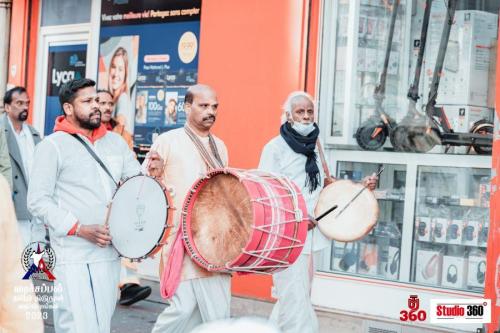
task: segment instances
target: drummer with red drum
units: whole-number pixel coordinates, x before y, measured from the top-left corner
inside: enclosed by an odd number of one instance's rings
[[[320,192],[325,184],[325,177],[327,164],[323,157],[324,171],[319,161],[323,153],[319,140],[319,129],[315,121],[315,106],[312,96],[299,90],[289,95],[283,107],[284,111],[279,135],[265,145],[260,158],[259,169],[285,176],[294,182],[300,187],[309,213],[312,217]],[[283,332],[312,333],[319,331],[318,321],[310,300],[310,283],[313,271],[311,257],[314,253],[324,249],[330,245],[330,242],[317,228],[309,231],[305,245],[301,255],[293,265],[287,269],[273,275],[273,294],[278,300],[273,309],[271,316],[271,320],[275,321]],[[363,180],[364,185],[373,190],[378,180],[377,176],[370,176]],[[332,182],[333,178],[326,181]]]
[[[189,256],[184,254],[184,246],[182,242],[181,221],[182,205],[193,183],[199,178],[205,176],[210,170],[227,167],[228,163],[227,149],[223,141],[211,134],[211,129],[218,116],[218,101],[216,92],[209,86],[198,84],[189,88],[186,94],[184,107],[187,117],[187,122],[183,128],[174,129],[160,135],[153,144],[152,149],[156,150],[165,161],[164,180],[166,186],[170,189],[175,209],[173,227],[166,244],[163,248],[160,266],[160,287],[162,296],[168,299],[170,303],[158,317],[152,332],[188,332],[201,323],[230,317],[230,276],[226,274],[211,273],[195,264]],[[148,165],[146,159],[143,165]]]

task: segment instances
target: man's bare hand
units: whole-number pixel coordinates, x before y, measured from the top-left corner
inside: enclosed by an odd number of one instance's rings
[[[105,247],[111,244],[112,237],[110,236],[109,229],[109,225],[101,225],[96,224],[92,225],[81,225],[79,232],[78,231],[78,236],[83,238],[101,247]]]
[[[151,150],[148,154],[147,157],[149,159],[148,166],[148,174],[153,177],[156,178],[161,178],[163,177],[164,169],[164,161],[159,154],[155,151]]]
[[[318,223],[315,218],[309,215],[308,216],[308,231],[311,230],[316,227]]]
[[[378,177],[375,172],[370,176],[368,176],[363,179],[362,182],[363,185],[372,191],[375,189],[378,181]]]

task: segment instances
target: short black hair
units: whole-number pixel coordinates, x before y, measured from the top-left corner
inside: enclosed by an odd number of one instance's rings
[[[192,104],[194,99],[194,93],[190,90],[188,89],[185,95],[184,103],[187,103]]]
[[[4,105],[10,105],[12,102],[12,98],[15,93],[21,94],[27,92],[26,88],[19,86],[15,86],[17,87],[12,88],[5,93],[3,100]]]
[[[106,89],[98,89],[97,91],[98,95],[100,93],[107,93],[113,100],[114,96],[113,93],[110,91]]]
[[[95,81],[85,78],[80,79],[76,79],[69,81],[65,83],[60,87],[59,94],[59,99],[61,107],[64,111],[63,105],[66,103],[72,103],[74,100],[78,91],[85,88],[89,87],[93,87],[96,85]]]

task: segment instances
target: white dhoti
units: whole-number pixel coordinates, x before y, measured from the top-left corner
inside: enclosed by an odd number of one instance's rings
[[[295,263],[285,270],[273,275],[273,294],[278,300],[274,306],[270,318],[273,322],[277,323],[281,331],[285,333],[317,333],[319,329],[318,321],[311,302],[310,295],[310,276],[309,272],[310,254],[301,254]]]
[[[111,319],[116,306],[117,294],[117,286],[119,281],[120,267],[120,260],[83,264],[72,264],[56,265],[54,272],[55,277],[54,292],[54,326],[57,333],[65,332],[78,333],[96,332],[97,333],[109,333],[111,328]],[[58,288],[62,293],[57,292]]]
[[[213,321],[230,317],[230,302],[231,298],[230,285],[230,276],[225,274],[221,274],[209,277],[193,279],[181,282],[175,294],[170,301],[169,305],[158,317],[154,327],[151,333],[165,333],[170,332],[174,333],[189,332],[203,322]]]

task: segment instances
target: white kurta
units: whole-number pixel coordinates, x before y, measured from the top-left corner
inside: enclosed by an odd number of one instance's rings
[[[308,232],[306,243],[299,259],[289,268],[273,275],[273,294],[278,300],[273,309],[271,320],[275,321],[283,332],[290,333],[299,333],[318,332],[318,322],[310,300],[310,261],[311,253],[327,248],[332,243],[316,228]],[[305,184],[307,175],[305,171],[306,155],[295,153],[281,136],[277,136],[264,146],[260,161],[259,169],[285,176],[294,182],[301,189],[309,214],[314,217],[314,209],[320,193],[323,187],[324,173],[320,160],[318,149],[316,146],[317,163],[321,181],[317,189],[311,193]]]
[[[191,260],[189,254],[185,253],[182,269],[181,282],[175,294],[170,301],[170,305],[159,315],[153,331],[167,333],[188,332],[196,326],[204,322],[227,318],[230,314],[230,277],[226,274],[213,274],[201,268]],[[151,149],[157,151],[166,163],[164,174],[165,185],[171,190],[174,207],[174,226],[167,240],[167,244],[162,248],[162,263],[165,263],[168,258],[171,246],[176,237],[179,224],[181,220],[182,205],[189,190],[196,180],[207,173],[207,166],[191,140],[185,132],[184,127],[161,134],[156,140]],[[224,165],[228,165],[227,149],[222,141],[216,137],[213,137]],[[208,137],[198,137],[209,152]],[[143,165],[147,165],[147,159]]]
[[[115,189],[115,184],[78,140],[65,132],[57,132],[44,139],[36,148],[28,193],[28,208],[33,215],[49,225],[52,245],[56,255],[56,267],[54,271],[57,284],[62,286],[64,298],[54,298],[55,303],[54,316],[56,332],[109,332],[112,313],[115,307],[119,274],[118,252],[112,247],[101,248],[83,238],[66,235],[77,221],[84,225],[101,224],[105,222],[108,204]],[[116,182],[140,173],[140,166],[124,140],[115,133],[109,132],[92,145],[87,138],[81,136],[94,150],[110,171]]]

